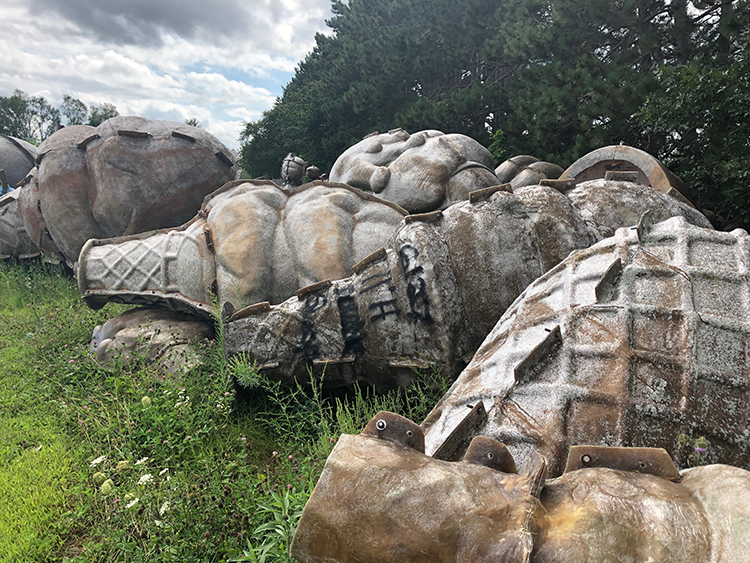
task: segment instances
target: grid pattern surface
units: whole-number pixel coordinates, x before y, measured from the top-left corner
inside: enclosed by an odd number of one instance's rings
[[[111,240],[104,244],[97,244],[85,247],[81,256],[83,271],[81,290],[85,297],[92,299],[115,300],[120,299],[124,302],[139,302],[138,297],[157,296],[182,302],[190,308],[210,310],[209,287],[215,278],[213,257],[209,256],[203,237],[202,223],[198,222],[183,230],[172,230]]]
[[[750,411],[750,237],[743,231],[723,233],[692,226],[678,217],[648,228],[620,229],[614,237],[573,255],[528,288],[504,316],[452,390],[461,390],[470,400],[483,399],[494,411],[483,433],[505,442],[516,456],[526,457],[531,450],[538,450],[550,459],[552,472],[561,472],[570,444],[589,444],[664,447],[680,465],[689,452],[679,446],[679,435],[706,436],[710,442],[709,461],[746,466],[750,460],[750,436],[747,422]],[[551,330],[559,330],[562,338],[549,346],[544,339]],[[456,406],[463,401],[459,393],[451,400]]]

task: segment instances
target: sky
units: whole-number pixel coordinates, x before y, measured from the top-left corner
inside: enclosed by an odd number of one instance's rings
[[[115,103],[120,114],[180,122],[195,117],[203,128],[218,137],[229,149],[239,149],[239,134],[245,121],[255,120],[272,105],[294,73],[296,65],[313,49],[315,32],[329,32],[324,21],[331,17],[330,0],[0,0],[0,96],[10,96],[16,87],[34,96],[44,96],[54,107],[59,107],[65,93],[88,104]]]

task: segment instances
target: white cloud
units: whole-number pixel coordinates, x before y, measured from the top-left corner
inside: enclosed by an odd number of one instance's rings
[[[235,102],[239,99],[246,99],[249,101],[258,101],[265,104],[273,103],[275,97],[269,91],[264,88],[259,88],[234,80],[229,80],[224,76],[218,73],[199,73],[191,72],[187,74],[185,87],[198,91],[205,95],[210,96],[214,101]]]
[[[326,31],[324,20],[331,16],[329,0],[225,0],[209,3],[198,0],[165,0],[164,6],[130,0],[3,0],[0,10],[3,32],[0,37],[0,96],[8,96],[16,87],[34,95],[42,95],[55,105],[59,105],[65,93],[79,98],[86,104],[114,103],[122,115],[133,114],[158,119],[182,121],[192,116],[230,148],[236,148],[243,121],[255,119],[271,107],[300,60],[314,47],[314,33]],[[180,1],[181,15],[173,17],[168,8]]]
[[[209,119],[208,123],[204,125],[204,129],[218,138],[231,138],[238,139],[243,126],[243,121],[230,121]],[[226,145],[231,149],[238,149],[238,142],[233,144]]]
[[[260,114],[251,111],[246,108],[242,107],[235,107],[224,112],[229,116],[238,118],[244,121],[249,121],[258,119],[260,116]]]

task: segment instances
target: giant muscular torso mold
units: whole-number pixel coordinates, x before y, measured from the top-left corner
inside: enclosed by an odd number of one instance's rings
[[[411,213],[421,213],[445,208],[456,202],[468,199],[469,192],[501,184],[492,169],[494,159],[489,151],[472,138],[459,134],[445,134],[436,130],[427,130],[411,134],[399,128],[386,133],[369,135],[339,156],[331,169],[330,181],[345,183],[363,190],[375,192],[381,198],[396,203]]]
[[[428,454],[454,460],[475,433],[502,440],[519,460],[539,451],[549,459],[552,475],[560,475],[568,447],[578,443],[664,447],[679,464],[684,464],[687,451],[679,445],[679,435],[706,436],[711,444],[709,461],[747,466],[750,452],[748,425],[750,369],[750,238],[745,231],[721,232],[699,228],[678,217],[653,225],[646,214],[637,227],[619,229],[615,236],[571,254],[566,260],[530,285],[504,314],[453,386],[423,422]]]
[[[181,227],[110,239],[88,241],[80,253],[78,277],[80,291],[88,304],[97,307],[109,301],[158,306],[208,317],[214,313],[213,293],[220,304],[229,303],[234,310],[259,302],[280,302],[300,288],[322,280],[344,278],[352,272],[353,265],[382,245],[391,235],[406,213],[399,207],[344,185],[318,182],[283,190],[270,181],[233,181],[206,197],[198,215]]]
[[[659,219],[677,212],[700,224],[706,220],[691,208],[655,191],[630,183],[595,180],[574,202],[551,186],[528,186],[513,194],[500,185],[471,192],[468,201],[458,203],[443,211],[408,216],[397,206],[345,185],[318,182],[295,188],[280,188],[269,181],[233,182],[207,197],[199,216],[182,227],[106,240],[90,240],[80,254],[79,285],[85,300],[93,306],[116,301],[169,308],[208,317],[213,313],[212,293],[227,312],[226,354],[247,353],[270,375],[288,382],[307,378],[311,365],[326,371],[328,385],[349,385],[359,380],[385,389],[410,383],[416,375],[414,368],[437,368],[447,377],[456,377],[511,302],[529,283],[564,259],[572,250],[585,248],[600,238],[598,230],[620,226],[628,216],[586,214],[586,221],[574,204],[583,200],[605,208],[611,192],[650,190],[652,198],[628,198],[629,214],[655,200]]]
[[[586,222],[570,199],[550,186],[532,186],[519,189],[517,194],[507,193],[502,186],[473,191],[468,202],[460,202],[443,211],[408,216],[387,249],[356,266],[354,276],[303,289],[297,296],[275,307],[259,305],[238,313],[227,325],[225,344],[226,354],[247,353],[270,375],[285,381],[306,380],[310,366],[325,372],[328,385],[349,385],[355,382],[371,383],[382,389],[410,383],[416,375],[414,368],[432,368],[451,378],[457,375],[506,309],[531,282],[565,258],[572,250],[585,248],[599,239],[598,229],[621,226],[629,215],[589,214]],[[610,193],[631,190],[637,195],[647,190],[651,198],[631,197],[624,206],[631,213],[655,201],[656,215],[662,219],[674,214],[685,214],[698,224],[709,224],[696,210],[650,188],[630,183],[596,180],[583,187],[583,195],[575,200],[598,204],[612,200]]]
[[[414,368],[429,368],[441,371],[444,377],[455,377],[505,310],[528,284],[565,257],[572,250],[590,245],[590,233],[569,204],[562,207],[561,222],[572,229],[559,245],[542,252],[538,241],[548,226],[544,218],[562,195],[555,192],[549,199],[537,198],[535,206],[527,205],[524,200],[499,188],[473,192],[471,200],[456,204],[442,212],[407,216],[390,244],[354,266],[354,275],[346,279],[327,281],[300,290],[296,296],[275,307],[261,304],[236,313],[225,326],[225,354],[247,353],[268,375],[286,381],[307,380],[309,367],[325,373],[324,384],[335,386],[363,382],[384,389],[409,384],[416,375]]]

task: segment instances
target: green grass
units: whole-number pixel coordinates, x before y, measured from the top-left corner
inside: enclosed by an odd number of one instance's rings
[[[10,420],[6,420],[0,429],[3,439],[3,453],[0,474],[0,502],[4,508],[0,523],[0,537],[4,538],[3,556],[12,559],[32,558],[38,554],[43,554],[54,548],[55,539],[54,529],[56,522],[62,515],[62,508],[65,502],[67,485],[71,470],[71,460],[60,437],[49,425],[49,420],[40,420],[38,424],[27,415]],[[28,442],[35,442],[38,446],[29,446]]]
[[[88,309],[79,297],[73,281],[51,265],[0,263],[0,507],[0,562],[209,561],[288,561],[288,545],[303,507],[339,434],[358,432],[379,409],[391,410],[420,421],[444,392],[445,383],[417,386],[407,392],[377,396],[365,389],[336,395],[323,392],[320,380],[311,389],[287,388],[258,376],[251,364],[239,357],[225,363],[221,349],[221,326],[216,340],[195,345],[204,363],[181,377],[163,377],[142,362],[105,369],[92,359],[87,349],[93,327],[126,310],[126,306],[109,304],[101,312]],[[238,398],[233,382],[237,378],[252,390]]]

